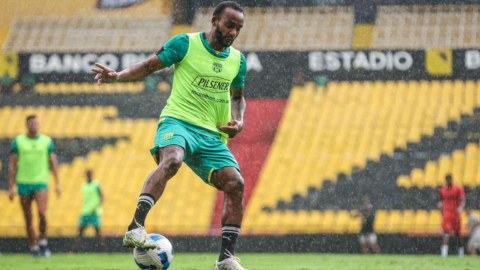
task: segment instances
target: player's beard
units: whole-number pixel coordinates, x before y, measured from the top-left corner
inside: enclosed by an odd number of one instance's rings
[[[218,26],[215,29],[215,38],[218,43],[222,46],[224,47],[228,47],[232,45],[234,40],[235,40],[235,37],[230,37],[233,39],[230,41],[226,41],[227,38],[228,37],[223,35]]]

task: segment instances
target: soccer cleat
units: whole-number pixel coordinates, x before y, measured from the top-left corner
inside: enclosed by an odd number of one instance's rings
[[[157,246],[156,242],[150,238],[145,229],[145,228],[135,221],[138,228],[131,230],[126,232],[124,237],[123,242],[124,247],[139,248],[151,249],[155,249]]]
[[[240,261],[241,261],[238,257],[234,257],[232,254],[228,254],[228,258],[225,259],[220,262],[216,261],[214,266],[213,269],[214,270],[248,270],[246,269],[240,265]]]
[[[49,251],[48,246],[39,246],[40,248],[40,254],[41,256],[46,258],[50,258],[51,254],[50,249]]]

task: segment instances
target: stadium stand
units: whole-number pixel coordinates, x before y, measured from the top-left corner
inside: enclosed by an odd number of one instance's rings
[[[49,217],[52,236],[68,236],[76,234],[79,213],[81,205],[80,195],[77,191],[84,180],[83,176],[86,169],[92,168],[103,187],[105,199],[108,203],[104,208],[104,219],[103,231],[107,234],[122,234],[128,224],[132,214],[125,209],[135,209],[136,200],[144,180],[155,165],[147,150],[152,146],[156,120],[130,119],[115,119],[118,114],[116,107],[25,107],[3,107],[0,111],[2,122],[0,138],[11,138],[24,131],[24,120],[26,115],[36,113],[41,121],[41,128],[43,132],[55,138],[109,136],[122,137],[114,146],[108,145],[97,151],[93,151],[84,157],[77,157],[70,163],[60,164],[59,173],[65,195],[58,199],[51,193]],[[162,220],[162,222],[147,222],[147,228],[153,231],[161,231],[167,234],[205,234],[210,227],[211,212],[205,209],[212,209],[215,201],[215,190],[205,185],[186,165],[177,175],[175,180],[169,183],[166,194],[159,203],[162,207],[154,207],[148,220]],[[0,236],[21,236],[25,234],[18,200],[10,205],[7,192],[0,192],[0,200],[2,204],[11,206],[6,210],[5,217],[0,224]],[[180,200],[176,199],[192,189],[203,190]],[[133,200],[125,200],[129,196]],[[71,200],[72,196],[79,199]]]
[[[242,30],[242,34],[235,42],[235,47],[241,50],[252,51],[304,50],[335,49],[346,49],[350,46],[353,23],[353,10],[349,7],[303,7],[301,8],[246,8],[245,13],[248,18]],[[193,31],[204,31],[210,27],[210,19],[213,13],[213,9],[199,9],[196,14],[193,26]]]
[[[168,17],[134,18],[117,18],[63,17],[35,17],[31,18],[20,18],[15,20],[3,48],[7,51],[26,52],[104,52],[113,51],[117,52],[130,51],[157,51],[160,46],[168,40],[170,32],[170,22]]]
[[[476,48],[480,42],[479,28],[480,22],[480,7],[476,5],[469,6],[467,5],[425,6],[417,5],[415,6],[383,6],[379,7],[376,25],[373,34],[373,42],[370,48],[381,49],[392,49],[396,48],[409,49],[440,48]]]
[[[66,2],[59,0],[41,2],[33,0],[20,1],[7,0],[7,4],[2,5],[3,11],[0,21],[0,47],[3,51],[24,52],[36,51],[41,52],[72,52],[79,51],[83,52],[130,51],[157,51],[160,45],[168,39],[170,32],[170,22],[169,17],[171,9],[171,1],[148,1],[125,8],[104,10],[97,8],[98,0],[74,0]]]
[[[109,121],[104,118],[108,117],[113,118],[118,114],[116,107],[35,107],[3,107],[0,111],[2,116],[0,136],[12,138],[17,135],[25,132],[25,119],[28,114],[36,114],[42,121],[41,128],[44,133],[54,137],[105,136],[120,137],[126,135],[126,130],[120,126],[123,124],[119,121]]]
[[[454,151],[451,156],[441,156],[438,162],[431,161],[427,162],[425,169],[414,169],[410,176],[402,176],[397,179],[397,184],[406,188],[414,186],[421,188],[428,186],[434,188],[440,185],[444,184],[444,179],[447,174],[451,174],[456,181],[457,184],[473,188],[480,185],[480,178],[477,166],[479,161],[478,144],[474,143],[469,143],[465,150],[461,149]]]
[[[127,83],[115,85],[109,84],[99,85],[95,83],[36,83],[34,90],[39,93],[44,94],[83,94],[106,93],[137,93],[143,91],[145,88],[145,83],[141,82],[136,83]]]
[[[437,186],[442,183],[446,172],[453,172],[459,184],[470,181],[472,200],[474,204],[480,194],[473,168],[464,172],[471,178],[467,181],[462,171],[442,167],[438,174],[430,176],[431,186],[411,187],[418,172],[428,162],[441,161],[452,152],[458,168],[466,165],[457,160],[462,160],[462,151],[466,146],[470,154],[478,144],[478,111],[480,92],[479,84],[472,81],[459,81],[401,82],[353,82],[331,83],[325,90],[310,82],[303,88],[297,87],[292,90],[285,112],[273,145],[247,211],[244,228],[252,232],[265,231],[256,221],[260,215],[273,215],[280,211],[298,211],[295,217],[304,211],[342,209],[351,210],[356,208],[362,196],[368,194],[374,205],[380,209],[395,209],[408,211],[400,215],[411,215],[414,220],[437,222],[425,210],[435,209],[438,196]],[[383,228],[391,228],[388,232],[433,231],[434,225],[417,225],[413,224],[393,225],[387,223]],[[272,228],[283,227],[289,214],[277,224],[271,224]],[[310,140],[297,140],[307,133]],[[335,221],[342,211],[333,213]],[[407,219],[396,219],[396,214],[392,214],[391,221]],[[412,172],[412,180],[405,176]]]
[[[243,226],[246,233],[257,234],[292,234],[305,233],[309,234],[320,233],[334,234],[347,233],[357,233],[360,229],[360,219],[355,217],[355,211],[335,210],[327,210],[323,211],[292,211],[265,213],[258,216],[255,226],[251,226],[249,222]],[[425,211],[427,210],[406,210],[402,211],[398,210],[377,210],[374,228],[377,233],[402,233],[415,235],[416,234],[436,234],[440,232],[441,226],[441,212],[437,210]],[[462,226],[466,226],[466,215],[462,212]],[[480,213],[480,211],[475,212]]]

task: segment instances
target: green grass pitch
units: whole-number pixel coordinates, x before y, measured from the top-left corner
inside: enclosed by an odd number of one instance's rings
[[[420,269],[432,269],[441,270],[460,269],[464,270],[471,269],[480,269],[480,257],[466,256],[462,258],[453,255],[445,259],[438,256],[373,255],[368,256],[331,254],[237,254],[242,260],[242,264],[250,270],[308,270],[331,269],[337,270],[350,269],[376,269],[380,270],[395,269],[401,270]],[[50,259],[38,258],[32,258],[28,255],[15,255],[3,254],[0,258],[0,269],[4,270],[17,269],[42,270],[118,270],[139,269],[134,263],[132,254],[81,254],[77,255],[53,254]],[[217,254],[176,254],[170,270],[195,270],[212,269]]]

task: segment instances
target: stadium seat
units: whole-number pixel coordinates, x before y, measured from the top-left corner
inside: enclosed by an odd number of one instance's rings
[[[95,177],[100,181],[105,199],[103,219],[104,223],[103,230],[106,234],[113,235],[123,234],[131,219],[142,186],[148,174],[155,168],[155,164],[148,150],[152,146],[157,124],[157,119],[145,120],[118,119],[117,107],[99,107],[0,107],[0,122],[0,138],[11,138],[25,131],[24,123],[26,116],[33,113],[37,114],[41,122],[42,132],[56,138],[69,137],[109,137],[124,138],[117,141],[116,145],[107,145],[98,151],[93,151],[84,157],[76,157],[72,163],[62,163],[59,167],[59,174],[65,196],[58,198],[52,193],[49,203],[50,236],[72,236],[76,234],[81,205],[81,195],[79,190],[84,180],[85,169],[93,169]],[[208,186],[193,173],[185,164],[168,185],[167,191],[147,219],[146,228],[151,231],[160,231],[166,234],[204,234],[209,231],[211,220],[211,210],[216,198],[216,190]],[[0,236],[21,236],[26,235],[18,201],[6,208],[5,220],[11,221],[7,227],[0,221]],[[0,203],[7,205],[9,200],[7,192],[0,192]],[[185,196],[192,189],[201,190],[201,193],[194,193],[190,196]],[[183,200],[178,200],[178,196],[183,196]]]
[[[14,20],[3,49],[7,51],[18,52],[108,52],[145,52],[154,53],[168,40],[171,26],[169,17],[155,14],[148,16],[136,17],[132,14],[118,17],[90,17],[81,15],[69,17],[27,17]],[[96,41],[91,43],[92,39]]]
[[[305,194],[309,187],[321,188],[326,179],[335,183],[339,174],[349,175],[355,170],[363,169],[369,161],[378,161],[382,154],[392,155],[396,147],[406,149],[408,143],[419,142],[422,136],[431,136],[436,128],[447,128],[449,121],[459,121],[462,115],[472,115],[477,104],[473,102],[480,93],[479,83],[470,81],[430,81],[400,81],[396,82],[330,82],[325,91],[309,81],[304,87],[293,87],[285,111],[274,141],[246,213],[245,223],[254,228],[256,218],[265,214],[261,211],[266,206],[275,210],[278,200],[289,202],[294,194]],[[424,168],[416,168],[408,175],[401,175],[396,182],[399,187],[410,188],[434,188],[444,183],[444,176],[448,173],[452,173],[459,184],[476,187],[480,181],[477,166],[479,156],[477,143],[470,143],[465,150],[455,150],[451,156],[445,155],[440,157],[438,161],[429,161]],[[396,213],[392,211],[389,215],[390,222],[376,224],[379,230],[387,232],[410,232],[431,230],[424,225],[416,225],[416,217],[424,223],[427,219],[425,213],[405,212],[409,219],[397,217]],[[334,226],[334,219],[329,220],[331,215],[328,211],[323,214],[324,220],[320,227],[323,232],[329,231],[328,226]],[[309,134],[309,140],[298,140]],[[342,230],[340,226],[334,230]]]
[[[480,157],[477,143],[469,143],[465,150],[455,150],[451,156],[441,156],[438,162],[430,161],[426,164],[425,169],[415,169],[410,176],[402,176],[398,178],[397,182],[399,186],[403,186],[407,188],[414,186],[420,187],[427,186],[434,188],[438,186],[444,185],[445,177],[448,174],[452,174],[455,184],[471,187],[475,187],[479,186],[480,181],[478,173],[477,165],[480,161]]]
[[[352,7],[301,7],[283,8],[279,7],[277,8],[245,8],[245,13],[248,14],[248,21],[243,28],[242,33],[235,42],[235,47],[242,50],[251,51],[305,50],[338,49],[348,49],[351,42],[354,16]],[[213,8],[204,8],[197,10],[193,26],[193,31],[204,31],[210,28],[210,19],[213,13]],[[318,20],[319,13],[323,19]]]
[[[36,84],[34,90],[39,93],[44,94],[80,94],[113,93],[137,93],[143,91],[145,88],[145,82],[136,82],[134,83],[112,84],[107,84],[99,85],[95,83],[46,83],[48,84],[40,83]]]
[[[446,48],[475,48],[480,41],[480,37],[478,34],[480,22],[480,11],[479,6],[460,5],[440,6],[379,6],[377,19],[373,35],[373,42],[370,48],[381,49],[394,49],[398,48],[405,49]]]
[[[389,224],[388,219],[389,215],[388,211],[382,210],[378,210],[376,213],[374,225],[374,228],[375,232],[382,233],[387,232],[388,228],[387,227]]]

